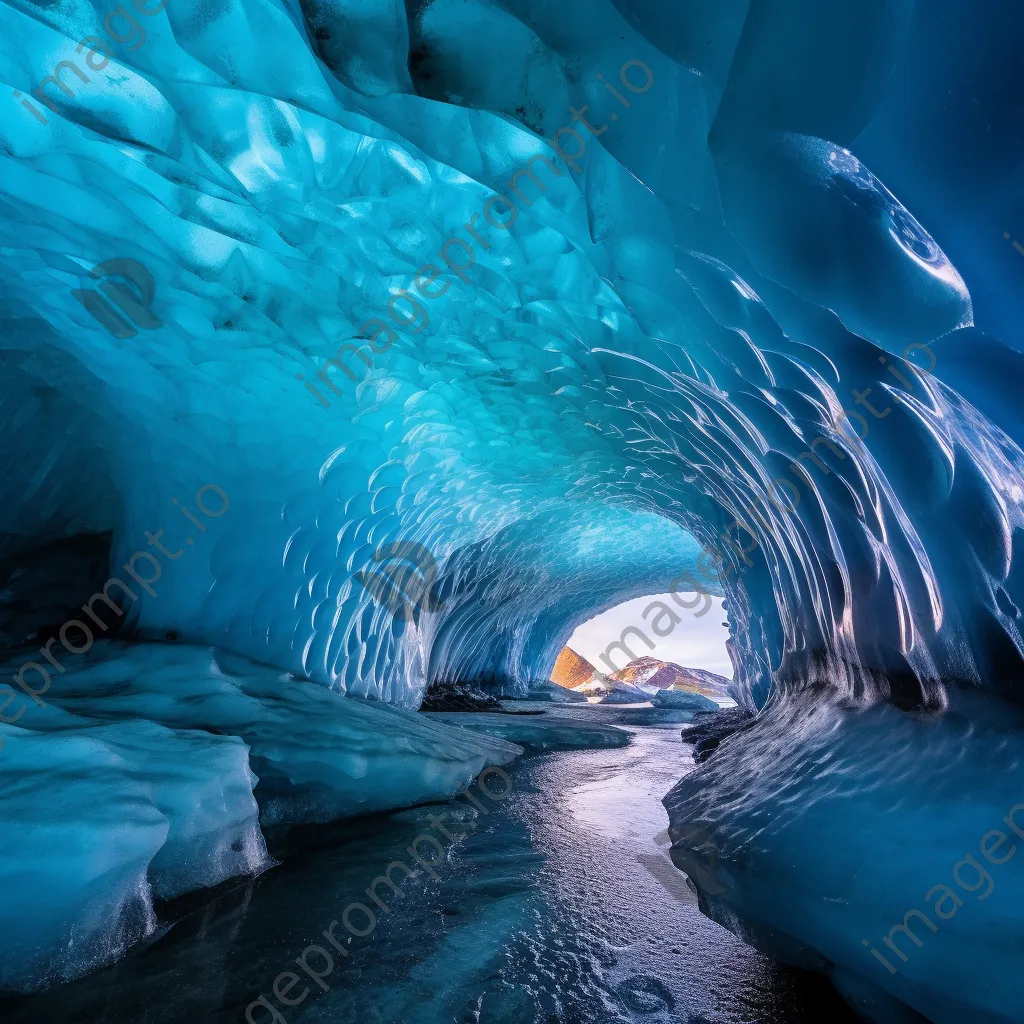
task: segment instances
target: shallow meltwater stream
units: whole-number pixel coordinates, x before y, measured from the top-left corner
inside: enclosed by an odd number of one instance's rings
[[[654,1024],[767,1024],[855,1019],[823,979],[775,964],[702,915],[683,875],[668,860],[662,797],[693,765],[677,724],[635,725],[637,708],[558,707],[557,714],[624,726],[633,736],[626,748],[557,752],[526,757],[510,769],[511,789],[506,798],[427,807],[269,837],[280,864],[253,881],[163,908],[163,916],[178,922],[148,946],[112,967],[47,995],[13,1001],[0,1008],[9,1024],[68,1022],[155,1024],[166,1022],[316,1022],[402,1024],[536,1024],[645,1021]],[[408,847],[421,836],[438,837],[448,859],[433,874],[392,869],[393,887],[381,883],[372,902],[366,888],[396,862],[414,864]],[[356,902],[348,921],[366,937],[351,939],[335,922]],[[416,846],[429,865],[435,860],[429,840]],[[344,953],[324,939],[325,929],[338,938]],[[492,778],[489,789],[500,798],[504,783]],[[309,974],[295,963],[304,954]]]

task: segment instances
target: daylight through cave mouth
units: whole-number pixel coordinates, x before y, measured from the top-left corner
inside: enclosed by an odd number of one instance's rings
[[[48,873],[73,878],[53,919],[19,935],[0,967],[0,988],[28,991],[105,964],[155,929],[153,903],[267,866],[262,826],[317,823],[441,799],[514,756],[506,743],[415,714],[429,686],[467,684],[495,696],[526,697],[582,622],[643,596],[684,592],[727,612],[735,702],[708,763],[668,799],[675,847],[732,867],[728,894],[701,884],[702,910],[782,957],[806,946],[852,1002],[893,998],[938,1015],[945,980],[906,991],[816,924],[796,923],[743,873],[745,864],[797,864],[808,843],[775,802],[797,792],[855,847],[865,829],[833,823],[830,757],[892,796],[933,770],[935,801],[964,796],[939,749],[961,743],[994,778],[1012,759],[1020,709],[1024,436],[1014,384],[1022,371],[1014,305],[981,282],[1008,279],[1001,259],[969,233],[992,213],[962,187],[1012,207],[1016,167],[1009,113],[934,107],[934,96],[996,96],[1010,64],[958,60],[962,44],[983,53],[982,32],[948,4],[924,18],[911,3],[732,0],[714,5],[625,0],[588,5],[444,0],[411,4],[169,3],[140,15],[138,46],[92,48],[103,5],[76,0],[68,7],[8,8],[6,80],[17,93],[0,153],[0,403],[10,444],[0,456],[3,682],[0,686],[0,769],[20,779],[0,811],[41,865],[11,912],[27,918]],[[102,849],[133,799],[139,827],[119,835],[107,887],[89,873],[88,849]],[[77,813],[89,840],[74,865],[47,860],[46,828],[68,840]],[[860,750],[918,750],[918,765],[875,779]],[[987,157],[954,173],[949,158],[986,124]],[[116,922],[87,932],[66,970],[51,961],[80,920]],[[823,896],[802,875],[785,883],[808,900],[848,900],[839,880]],[[894,908],[874,906],[842,934],[878,929]],[[36,800],[55,771],[68,795]]]
[[[688,591],[681,587],[676,591],[646,595],[617,604],[577,625],[563,647],[584,658],[601,674],[610,675],[621,672],[639,660],[654,666],[661,661],[679,667],[709,671],[730,680],[733,670],[728,651],[729,632],[723,600],[706,592]]]

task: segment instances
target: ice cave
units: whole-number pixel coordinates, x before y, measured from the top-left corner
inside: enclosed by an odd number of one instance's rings
[[[0,1017],[8,1024],[342,1024],[819,1024],[1011,1024],[1024,1015],[1024,670],[1024,299],[1024,7],[1008,0],[122,0],[2,0],[0,156]],[[666,635],[708,610],[727,627],[727,669],[664,659],[640,638]],[[567,644],[577,628],[611,608],[638,607],[606,636],[627,657],[604,669]]]

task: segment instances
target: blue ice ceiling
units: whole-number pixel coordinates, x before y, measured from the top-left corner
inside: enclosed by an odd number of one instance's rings
[[[513,694],[545,674],[575,624],[618,602],[684,581],[726,595],[738,698],[766,713],[679,785],[668,800],[676,853],[688,845],[730,872],[732,889],[701,907],[774,954],[822,968],[869,1017],[900,1021],[889,996],[942,1023],[1005,1020],[1019,973],[1019,883],[1000,875],[999,917],[961,916],[894,979],[861,948],[902,918],[918,876],[937,879],[1020,799],[1022,638],[1021,286],[1024,258],[1019,82],[1024,23],[1014,5],[993,0],[632,0],[583,2],[168,0],[48,4],[0,3],[0,404],[5,442],[0,451],[0,635],[12,674],[109,574],[119,578],[90,648],[68,633],[29,682],[53,688],[0,727],[2,988],[34,989],[108,963],[155,929],[154,901],[266,866],[261,823],[313,822],[443,798],[520,749],[412,714],[430,682],[468,682]],[[390,545],[415,545],[437,568],[429,601],[410,619],[361,583]]]
[[[0,75],[6,84],[0,183],[4,308],[2,401],[11,441],[3,454],[3,527],[8,554],[80,534],[113,532],[112,572],[163,530],[169,557],[128,614],[139,635],[212,643],[348,691],[414,706],[429,679],[477,679],[508,689],[543,674],[573,625],[599,609],[689,574],[728,596],[738,680],[753,701],[823,680],[854,696],[879,691],[903,706],[943,704],[943,678],[1013,693],[1020,670],[1020,424],[1009,382],[1020,357],[975,322],[1017,344],[1011,283],[1024,264],[1002,232],[1024,231],[1014,189],[1020,160],[1000,94],[1019,29],[1003,6],[988,4],[986,28],[961,5],[899,2],[535,3],[305,4],[176,0],[111,11],[97,3],[4,4]],[[357,581],[382,543],[421,543],[438,559],[445,602],[413,623],[394,619]],[[113,259],[136,261],[152,278],[151,325],[112,329],[72,293],[101,287],[89,270]],[[199,534],[183,515],[207,485],[230,496],[230,509]],[[992,32],[1006,61],[983,64],[978,55]],[[951,86],[977,102],[939,103]]]

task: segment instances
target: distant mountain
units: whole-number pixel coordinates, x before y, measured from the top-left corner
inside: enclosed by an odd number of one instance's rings
[[[604,703],[642,703],[649,700],[650,694],[636,686],[615,680],[600,672],[587,660],[566,645],[561,651],[551,673],[551,681],[555,686],[568,688],[580,699],[600,700]]]
[[[648,656],[636,659],[620,670],[611,675],[612,680],[633,685],[652,693],[660,689],[672,689],[685,690],[713,698],[730,696],[731,681],[721,675],[705,670],[685,667]]]
[[[731,680],[707,670],[685,667],[648,656],[637,658],[622,669],[609,676],[600,672],[586,659],[566,645],[561,651],[551,672],[551,681],[556,685],[577,691],[592,699],[599,697],[612,698],[611,702],[620,702],[628,699],[632,702],[643,701],[661,689],[683,690],[717,700],[724,698],[731,704]]]
[[[569,647],[565,646],[560,653],[550,674],[551,681],[561,686],[572,689],[584,686],[589,683],[604,680],[604,676],[596,670],[592,664]]]

